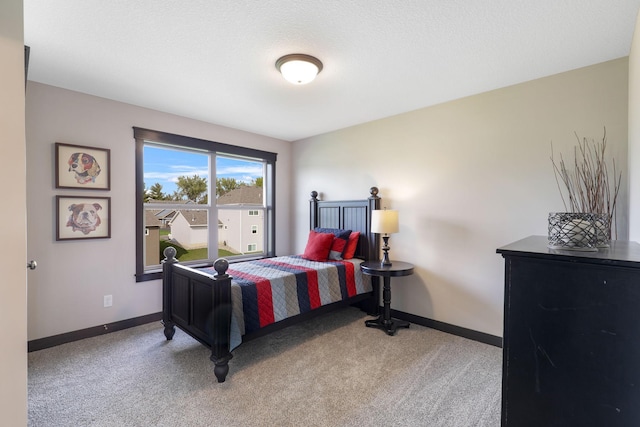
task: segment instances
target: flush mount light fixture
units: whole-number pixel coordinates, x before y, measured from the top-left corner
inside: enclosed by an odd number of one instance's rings
[[[276,67],[287,81],[299,85],[311,82],[323,68],[322,62],[318,59],[312,56],[304,54],[290,54],[279,58],[276,62]]]

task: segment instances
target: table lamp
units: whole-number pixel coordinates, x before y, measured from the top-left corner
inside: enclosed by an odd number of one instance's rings
[[[382,248],[383,252],[383,258],[381,261],[381,266],[391,266],[392,264],[389,258],[388,252],[390,248],[388,245],[389,235],[390,234],[399,232],[398,211],[396,210],[389,210],[385,209],[383,210],[373,210],[371,220],[371,232],[373,233],[384,234],[382,236],[384,244]]]

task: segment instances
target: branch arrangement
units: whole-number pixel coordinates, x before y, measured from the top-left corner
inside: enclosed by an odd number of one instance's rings
[[[577,145],[574,149],[574,156],[572,168],[568,167],[561,153],[559,163],[554,159],[553,144],[551,158],[557,183],[565,208],[568,212],[581,213],[590,213],[607,214],[611,225],[615,219],[616,204],[621,183],[622,173],[616,169],[615,158],[612,162],[613,173],[611,179],[605,157],[606,145],[606,128],[601,142],[591,141],[584,137],[581,141],[576,132]]]

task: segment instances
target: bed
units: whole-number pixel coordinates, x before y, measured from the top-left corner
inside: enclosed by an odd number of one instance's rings
[[[319,200],[317,191],[311,192],[309,220],[310,235],[320,228],[326,238],[327,229],[359,232],[354,257],[347,260],[330,260],[323,262],[304,258],[298,255],[232,263],[222,258],[209,265],[196,268],[181,265],[175,258],[175,248],[165,248],[163,264],[163,314],[164,334],[167,340],[173,339],[176,326],[212,350],[210,360],[215,364],[214,371],[218,382],[224,382],[228,373],[232,351],[242,343],[346,305],[357,305],[371,315],[378,315],[379,285],[376,277],[362,276],[359,266],[360,262],[378,259],[380,249],[378,235],[370,232],[371,212],[380,208],[380,200],[377,187],[372,187],[368,198],[359,200],[331,201]]]

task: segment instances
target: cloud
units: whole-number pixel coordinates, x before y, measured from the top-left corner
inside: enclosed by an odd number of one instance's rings
[[[170,193],[176,189],[175,184],[180,176],[185,176],[190,177],[196,175],[206,179],[210,184],[209,173],[206,165],[173,164],[169,164],[157,162],[150,162],[145,165],[144,181],[147,187],[157,183],[162,184],[164,192]],[[262,163],[243,161],[239,164],[234,160],[232,164],[225,164],[226,159],[219,159],[216,170],[217,176],[222,177],[233,178],[240,182],[249,183],[264,175]]]
[[[184,165],[171,165],[168,171],[151,171],[143,173],[145,182],[149,181],[169,183],[170,182],[175,183],[180,176],[186,176],[190,177],[196,175],[208,179],[209,172],[206,168],[201,168]]]
[[[253,179],[263,176],[263,167],[259,164],[254,165],[231,166],[221,167],[217,168],[217,175],[222,176],[247,176]]]
[[[261,164],[249,164],[245,165],[238,165],[218,167],[216,171],[218,176],[223,177],[233,178],[240,182],[249,183],[253,181],[257,178],[263,176],[263,168]]]

